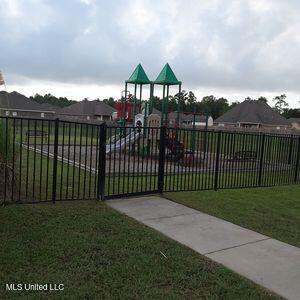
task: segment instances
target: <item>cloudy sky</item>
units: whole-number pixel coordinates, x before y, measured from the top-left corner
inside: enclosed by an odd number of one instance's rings
[[[256,97],[263,95],[270,99],[276,95],[286,93],[291,107],[299,107],[300,93],[300,2],[296,0],[127,0],[0,0],[0,69],[5,76],[8,91],[17,90],[27,95],[50,92],[57,96],[65,96],[75,99],[90,98],[119,97],[122,89],[124,80],[128,78],[137,64],[141,62],[151,80],[155,79],[164,64],[169,62],[178,78],[183,81],[184,89],[193,90],[199,99],[206,95],[226,96],[231,101],[242,100],[247,96]]]

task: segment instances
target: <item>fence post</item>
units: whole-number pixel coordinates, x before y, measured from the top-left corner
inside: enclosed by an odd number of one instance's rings
[[[299,168],[300,152],[300,137],[299,135],[298,142],[297,158],[295,170],[294,182],[297,183],[298,175]]]
[[[56,199],[57,181],[57,174],[58,150],[58,144],[59,126],[59,119],[57,118],[55,119],[54,136],[54,146],[53,165],[53,170],[52,189],[52,202],[55,203]]]
[[[221,134],[221,133],[219,130],[217,137],[217,143],[216,156],[215,169],[214,186],[214,190],[217,191],[218,189],[219,170],[220,151]]]
[[[261,145],[260,158],[259,170],[258,185],[260,188],[261,184],[262,176],[263,164],[264,154],[265,138],[265,134],[263,134],[262,137],[262,141]]]
[[[106,137],[107,127],[105,123],[98,126],[100,127],[99,134],[99,145],[98,166],[98,170],[97,175],[98,173],[97,182],[97,200],[104,200],[105,192],[105,178],[106,158]]]
[[[288,164],[291,164],[292,156],[293,141],[294,136],[292,135],[294,134],[291,134],[290,139],[289,149],[288,158]]]
[[[164,188],[164,173],[165,157],[165,153],[166,135],[166,126],[162,126],[160,129],[160,135],[159,154],[159,159],[158,178],[158,189],[159,193],[162,193]]]

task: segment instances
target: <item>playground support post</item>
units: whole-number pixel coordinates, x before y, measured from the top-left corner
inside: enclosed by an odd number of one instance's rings
[[[196,124],[195,126],[196,118],[196,106],[194,103],[193,114],[193,129],[192,134],[191,145],[191,149],[194,153],[195,149],[195,145],[196,135],[195,129],[196,131]]]
[[[149,107],[148,109],[148,104],[146,100],[144,110],[144,129],[145,127],[144,132],[144,137],[147,137],[148,131],[146,130],[147,124],[147,119],[148,111]]]
[[[152,82],[150,85],[150,101],[149,110],[149,114],[152,114],[153,110],[153,99],[154,85]]]
[[[167,121],[168,108],[169,94],[169,85],[167,85],[166,97],[165,102],[165,106],[166,120]]]
[[[139,113],[142,113],[142,84],[140,84],[140,88],[139,99]]]
[[[128,85],[126,81],[125,86],[125,93],[123,105],[123,115],[124,127],[126,123],[126,101],[127,95]]]
[[[163,92],[162,107],[162,125],[164,126],[166,122],[166,118],[165,105],[165,83],[163,86]]]
[[[177,121],[176,119],[177,126],[179,126],[180,112],[180,108],[181,92],[181,84],[179,84],[179,90],[178,97],[177,112]]]
[[[134,118],[136,114],[136,99],[137,89],[137,85],[135,82],[134,87],[134,97],[133,102],[134,100],[133,107],[133,124],[134,122]]]

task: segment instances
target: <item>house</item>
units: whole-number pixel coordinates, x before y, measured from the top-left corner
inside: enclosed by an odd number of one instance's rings
[[[153,108],[152,111],[153,114],[156,114],[160,116],[161,118],[162,114],[161,111],[157,110],[159,109]]]
[[[214,121],[214,125],[221,127],[233,127],[258,129],[259,128],[271,129],[275,129],[279,130],[288,128],[288,123],[286,119],[277,112],[271,108],[268,104],[263,101],[257,100],[246,100],[241,103],[237,105]]]
[[[197,127],[206,126],[206,116],[197,114],[196,114],[194,119],[194,113],[180,113],[179,116],[179,123],[184,126],[192,126],[195,118],[195,126]],[[174,112],[170,112],[168,115],[169,124],[171,125],[173,124],[174,125],[177,121],[178,115],[176,111]],[[209,116],[208,119],[208,126],[213,126],[213,120],[211,116]]]
[[[197,115],[196,117],[195,126],[197,127],[206,126],[206,119],[207,117],[204,115]],[[209,127],[213,126],[213,118],[210,116],[208,116],[207,123],[208,128]]]
[[[54,118],[55,112],[52,108],[44,106],[25,96],[19,93],[14,91],[15,92],[8,93],[5,91],[0,91],[0,115],[5,116],[19,117],[40,118],[45,118],[49,119]]]
[[[300,130],[300,118],[290,118],[286,121],[288,121],[288,123],[292,129]]]
[[[103,102],[98,100],[90,101],[84,100],[79,102],[78,102],[64,108],[57,110],[57,116],[61,119],[76,121],[108,121],[112,120],[113,113],[117,111],[114,108]]]

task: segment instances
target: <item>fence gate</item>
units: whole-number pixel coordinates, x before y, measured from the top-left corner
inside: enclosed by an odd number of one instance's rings
[[[104,198],[110,198],[134,195],[156,193],[160,191],[159,183],[162,181],[163,155],[164,151],[160,151],[161,143],[160,144],[161,136],[164,132],[158,128],[140,127],[130,127],[120,128],[104,127],[106,144],[102,149],[100,156],[104,162],[105,166],[100,166],[105,172],[105,179],[102,188],[100,182],[100,188]],[[100,177],[104,175],[101,173]]]

